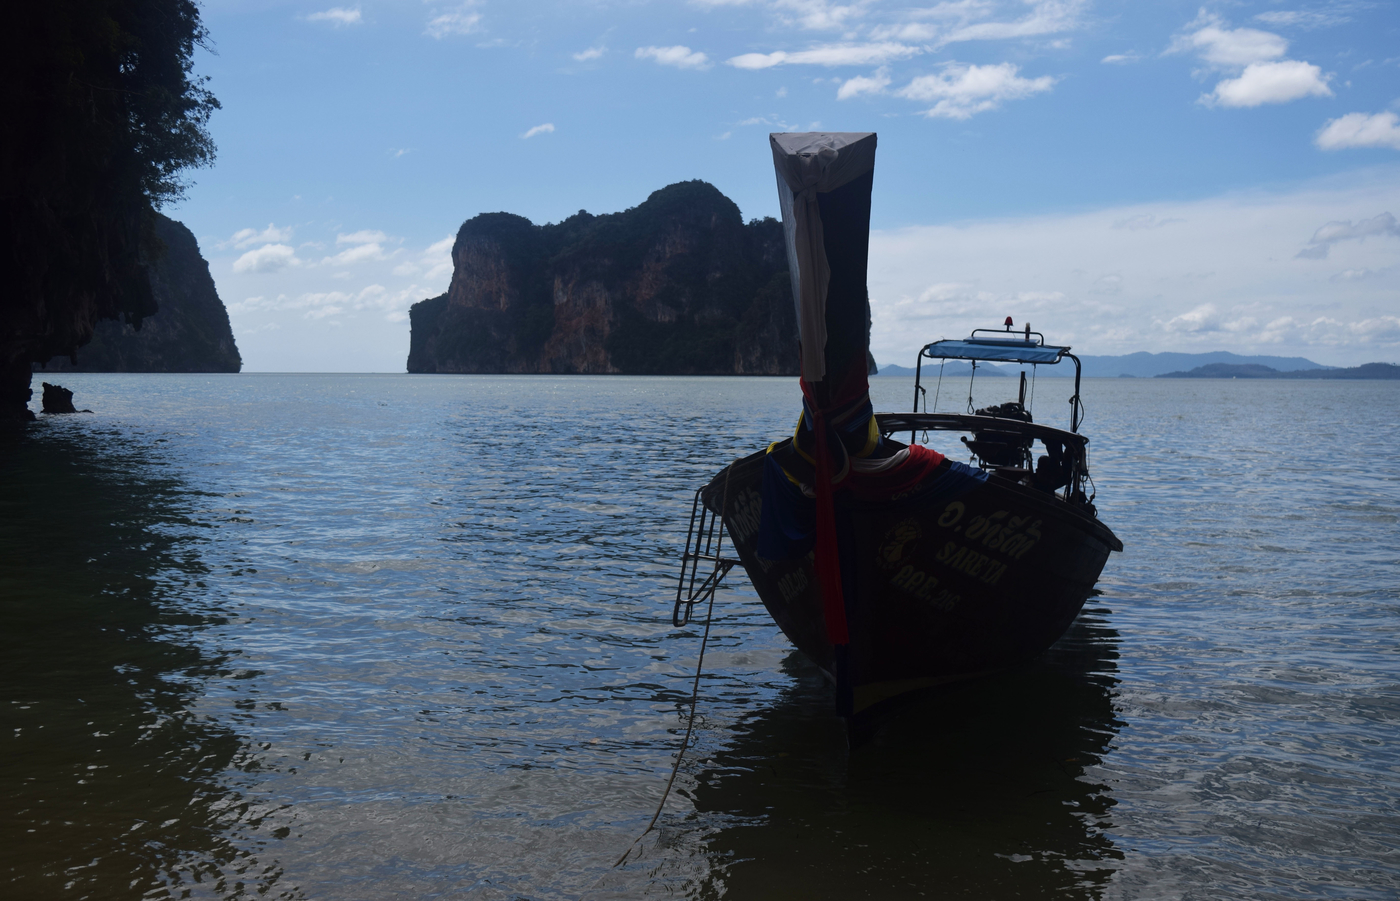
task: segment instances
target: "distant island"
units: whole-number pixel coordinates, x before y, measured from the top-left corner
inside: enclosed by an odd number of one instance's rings
[[[587,373],[796,375],[797,335],[782,225],[771,217],[745,223],[737,206],[712,185],[699,180],[677,183],[652,193],[639,207],[601,216],[582,211],[556,224],[537,225],[523,217],[503,212],[480,214],[461,225],[453,249],[454,274],[447,293],[415,304],[410,311],[411,338],[407,366],[409,373]]]
[[[1393,380],[1400,379],[1400,365],[1384,363],[1368,363],[1357,367],[1282,371],[1259,364],[1234,364],[1212,363],[1189,370],[1160,374],[1156,378],[1273,379],[1370,379]]]
[[[1115,356],[1081,355],[1084,377],[1255,378],[1391,379],[1400,367],[1384,363],[1372,363],[1350,368],[1329,367],[1301,357],[1245,356],[1225,351],[1203,353],[1145,352]],[[978,366],[978,377],[1015,374],[1019,367],[1013,364],[996,365],[983,363]],[[1038,366],[1039,377],[1074,376],[1073,363]],[[881,367],[881,376],[914,376],[914,368],[888,364]],[[965,363],[949,363],[943,375],[969,375],[970,367]],[[926,360],[924,366],[926,374],[939,363]]]
[[[1224,351],[1201,353],[1162,352],[1158,353],[1139,352],[1125,355],[1080,355],[1085,377],[1115,377],[1122,376],[1151,377],[1211,364],[1249,365],[1261,365],[1281,371],[1322,370],[1330,368],[1301,357],[1284,357],[1261,355],[1246,356]],[[1049,370],[1064,370],[1064,366],[1042,368],[1042,374],[1053,374]],[[1072,365],[1067,372],[1055,374],[1073,375]]]
[[[181,223],[156,213],[156,233],[166,250],[148,270],[151,289],[157,305],[156,312],[145,317],[139,328],[115,319],[98,320],[91,341],[77,349],[76,357],[60,356],[50,359],[46,365],[33,365],[34,372],[239,372],[242,363],[225,306],[218,295],[206,260],[202,257],[195,236]]]

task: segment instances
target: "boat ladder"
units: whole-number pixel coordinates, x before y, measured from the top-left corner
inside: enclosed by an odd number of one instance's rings
[[[695,605],[710,600],[731,568],[739,564],[739,560],[722,556],[721,551],[725,530],[722,518],[709,510],[702,500],[703,487],[695,492],[673,612],[673,624],[678,627],[690,624]],[[713,563],[712,567],[703,566],[701,561]]]

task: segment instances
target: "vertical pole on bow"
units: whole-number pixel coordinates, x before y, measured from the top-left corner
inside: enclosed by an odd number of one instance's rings
[[[867,374],[869,315],[866,275],[869,235],[869,207],[876,143],[874,133],[770,134],[798,328],[801,379],[813,434],[815,517],[814,567],[821,594],[826,637],[832,646],[838,713],[848,716],[854,711],[847,602],[855,596],[854,561],[843,559],[833,481],[849,472],[848,452],[837,440],[834,424],[849,432],[853,422],[841,405],[859,404],[868,394]]]

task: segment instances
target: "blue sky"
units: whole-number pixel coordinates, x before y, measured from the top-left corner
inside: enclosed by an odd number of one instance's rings
[[[511,2],[443,0],[351,3],[212,0],[202,10],[216,50],[197,61],[224,107],[211,124],[220,152],[215,168],[195,172],[187,201],[167,211],[199,236],[249,370],[401,371],[408,348],[407,306],[448,287],[450,238],[464,219],[504,209],[541,222],[632,207],[671,182],[702,177],[734,199],[748,218],[778,213],[767,132],[810,129],[879,132],[870,277],[876,359],[908,364],[918,344],[1012,315],[1089,354],[1160,350],[1301,354],[1332,365],[1400,359],[1400,13],[1393,3],[1139,3],[1066,0],[966,0],[929,4],[803,0],[695,0],[691,2]]]

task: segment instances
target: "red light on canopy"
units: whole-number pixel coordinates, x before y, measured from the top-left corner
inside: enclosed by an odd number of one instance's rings
[[[1004,325],[1008,330],[1014,325],[1012,317],[1006,317]]]

